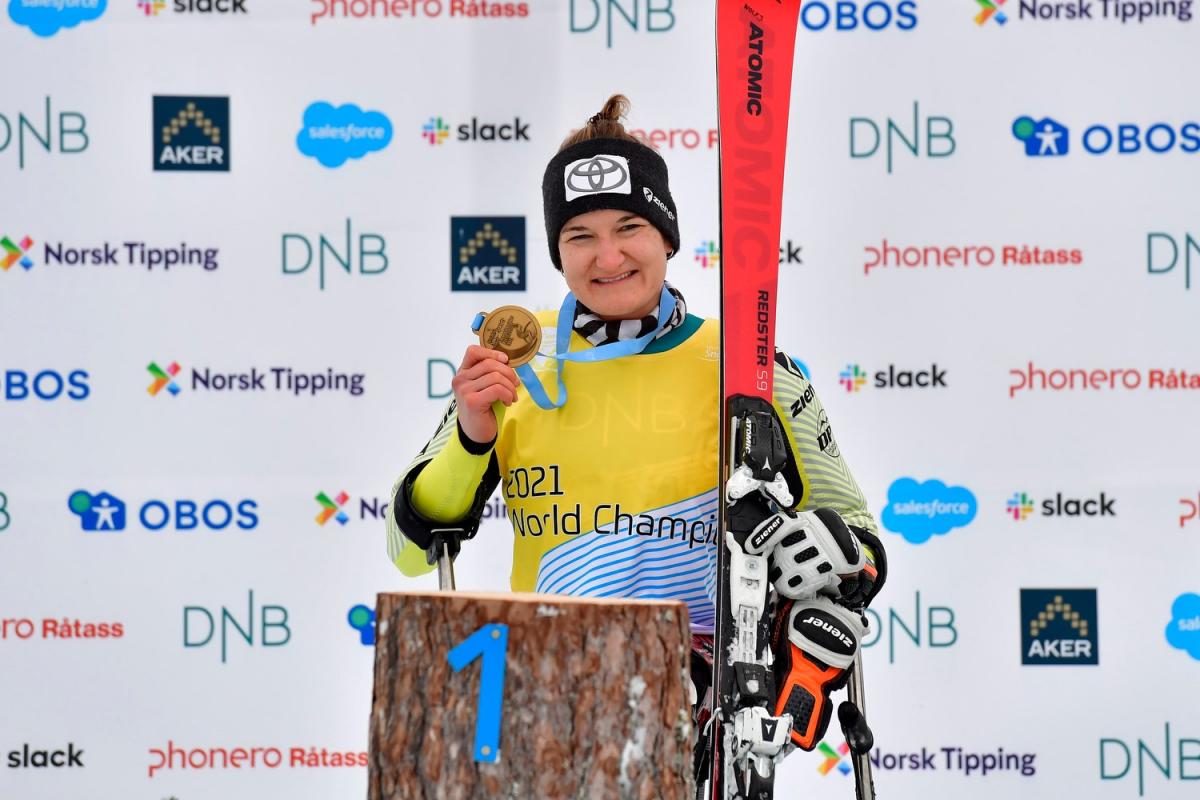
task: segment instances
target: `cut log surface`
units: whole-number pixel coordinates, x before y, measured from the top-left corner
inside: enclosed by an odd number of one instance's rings
[[[694,797],[692,770],[693,731],[687,694],[690,635],[685,605],[672,602],[573,598],[551,595],[430,592],[381,594],[378,598],[374,693],[370,727],[369,800],[499,798],[550,800],[565,798],[657,800]],[[509,626],[498,760],[494,763],[475,762],[474,746],[479,700],[481,658],[456,673],[446,659],[449,651],[489,622]]]

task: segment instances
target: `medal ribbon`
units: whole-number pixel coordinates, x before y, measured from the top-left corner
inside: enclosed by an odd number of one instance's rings
[[[657,326],[650,332],[634,339],[623,340],[574,352],[569,352],[570,337],[573,329],[577,301],[572,293],[568,292],[560,308],[556,332],[556,354],[550,355],[539,352],[539,356],[556,360],[555,373],[557,385],[557,401],[550,400],[539,378],[528,363],[514,368],[533,401],[543,410],[552,410],[562,407],[567,399],[567,392],[562,375],[565,361],[586,362],[595,362],[613,359],[642,352],[659,333],[671,318],[677,302],[664,285],[660,298]],[[473,322],[472,329],[478,331],[484,318],[480,313]]]

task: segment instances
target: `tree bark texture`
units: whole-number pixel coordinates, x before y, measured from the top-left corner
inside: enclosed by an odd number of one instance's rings
[[[690,635],[685,605],[673,602],[574,598],[550,595],[433,592],[380,594],[377,607],[377,639],[370,735],[369,800],[464,800],[468,798],[511,798],[549,800],[564,798],[652,800],[694,797],[692,770],[693,729],[687,690]],[[456,673],[446,658],[450,650],[489,622],[509,626],[498,762],[476,763],[474,750],[482,658]]]

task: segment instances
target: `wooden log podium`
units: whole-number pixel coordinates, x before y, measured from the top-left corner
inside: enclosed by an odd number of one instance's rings
[[[377,605],[377,639],[369,749],[369,800],[500,798],[548,800],[571,798],[689,799],[694,797],[692,770],[693,729],[687,692],[690,635],[685,605],[675,602],[574,598],[552,595],[433,592],[379,594]]]

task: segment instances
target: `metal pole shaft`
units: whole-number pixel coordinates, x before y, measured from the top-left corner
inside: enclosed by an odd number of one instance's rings
[[[452,591],[456,590],[453,561],[449,554],[449,549],[445,542],[441,542],[439,546],[438,558],[437,562],[438,570],[439,589],[443,591]]]
[[[875,800],[875,794],[869,754],[865,753],[854,753],[852,757],[856,786],[856,793],[858,800]],[[849,700],[856,706],[865,719],[866,715],[865,695],[861,649],[856,653],[848,688]]]

